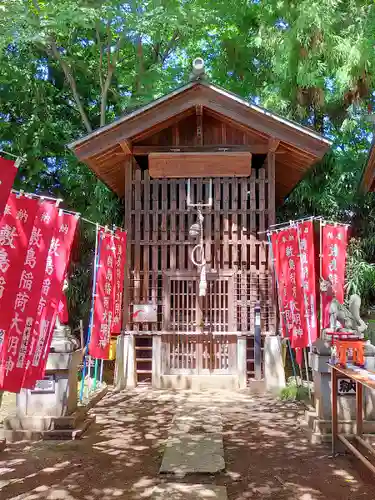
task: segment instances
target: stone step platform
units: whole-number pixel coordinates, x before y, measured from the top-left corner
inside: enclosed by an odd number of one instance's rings
[[[220,486],[201,484],[168,483],[163,485],[158,486],[152,491],[151,500],[228,500],[226,487]]]
[[[182,435],[192,433],[218,433],[223,431],[223,427],[222,418],[219,409],[213,407],[205,409],[200,409],[198,410],[194,407],[184,407],[177,410],[173,419],[171,428],[169,434],[171,435]]]
[[[315,411],[311,409],[312,410],[306,410],[304,416],[299,419],[299,425],[307,434],[311,443],[314,444],[331,443],[331,431],[332,427],[331,420],[320,419],[317,415]],[[350,436],[356,433],[356,424],[355,420],[339,420],[338,425],[338,429],[339,433]],[[364,420],[363,425],[364,434],[375,434],[375,421],[370,421]]]
[[[13,426],[13,429],[8,423],[6,428],[4,424],[4,429],[0,431],[0,439],[5,438],[8,442],[29,441],[52,440],[73,440],[80,439],[86,431],[95,421],[95,416],[88,416],[85,412],[80,419],[76,420],[74,427],[60,428],[56,428],[53,424],[51,429],[47,427],[43,429],[42,422],[38,430],[37,425],[30,425],[31,428],[25,428]],[[61,426],[64,419],[69,419],[68,423],[72,422],[71,417],[58,417]],[[51,417],[47,417],[47,423],[50,425]],[[40,421],[44,420],[44,417],[39,417]]]
[[[187,474],[215,474],[225,469],[223,442],[223,426],[222,417],[219,409],[214,407],[206,408],[192,404],[193,405],[184,405],[176,409],[175,415],[173,419],[162,462],[159,473],[172,474],[183,477]]]
[[[206,434],[192,434],[179,437],[169,437],[167,443],[159,473],[166,473],[173,474],[184,477],[187,474],[215,474],[224,470],[225,466],[222,433],[212,433]]]

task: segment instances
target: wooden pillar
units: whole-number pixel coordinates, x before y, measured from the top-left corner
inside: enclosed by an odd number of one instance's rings
[[[268,225],[275,224],[275,197],[276,195],[275,190],[276,178],[275,163],[276,151],[279,145],[279,141],[273,138],[269,142],[269,151],[267,157],[267,165],[268,173],[267,171],[268,183]]]
[[[122,335],[119,336],[117,341],[115,371],[114,384],[117,391],[125,388],[127,384],[127,360],[126,356],[127,342],[124,336],[124,332],[129,328],[129,288],[130,282],[129,277],[130,259],[131,237],[131,200],[132,178],[132,156],[130,155],[126,157],[124,166],[125,172],[124,206],[124,228],[127,233],[126,256],[124,278],[123,307],[122,330]]]
[[[239,384],[239,389],[245,389],[247,385],[247,339],[244,335],[243,337],[237,337],[237,369]]]
[[[128,334],[123,334],[118,337],[117,342],[116,358],[115,379],[114,384],[117,391],[137,386],[136,372],[135,351],[135,340],[134,335]]]
[[[276,151],[279,145],[279,141],[273,138],[269,142],[269,151],[267,157],[268,196],[268,226],[275,224],[276,220],[275,195],[276,197],[276,170],[275,172]],[[277,307],[276,309],[277,302],[276,283],[272,280],[273,272],[273,266],[270,249],[268,249],[269,284],[268,289],[271,296],[270,298],[271,302],[269,322],[269,329],[271,334],[276,334],[277,328],[277,323],[276,319],[277,315]]]
[[[161,389],[161,381],[162,359],[162,340],[161,335],[153,335],[152,340],[152,387],[156,389]]]
[[[130,256],[131,242],[131,224],[132,190],[132,156],[127,156],[124,167],[125,169],[125,179],[124,202],[124,228],[127,233],[126,260],[125,264],[124,283],[123,306],[123,331],[129,328],[129,295],[130,275],[129,277],[130,262],[131,254]]]
[[[127,362],[126,365],[126,388],[134,388],[137,384],[136,370],[135,351],[135,338],[133,334],[125,335],[125,358]]]

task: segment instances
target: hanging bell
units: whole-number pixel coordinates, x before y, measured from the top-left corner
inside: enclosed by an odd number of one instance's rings
[[[192,224],[189,230],[189,236],[194,238],[199,236],[201,231],[200,225],[197,221],[197,223]]]

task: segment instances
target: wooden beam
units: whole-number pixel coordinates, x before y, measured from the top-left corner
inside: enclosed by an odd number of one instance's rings
[[[123,306],[123,311],[122,330],[129,330],[129,307],[130,303],[129,298],[130,280],[131,238],[131,224],[132,220],[131,211],[132,207],[131,203],[132,199],[132,178],[133,172],[132,157],[127,155],[124,165],[125,176],[123,189],[124,195],[124,221],[123,223],[125,231],[127,231],[126,258],[125,264],[124,281]]]
[[[158,132],[189,115],[194,114],[195,108],[195,102],[181,102],[180,99],[177,111],[173,102],[159,110],[157,106],[141,115],[107,130],[94,137],[90,137],[87,141],[75,148],[74,152],[79,160],[85,160],[97,154],[106,149],[110,146],[128,139],[131,137],[140,140],[145,137]]]
[[[279,145],[279,141],[271,138],[269,142],[269,151],[267,157],[267,169],[268,185],[268,189],[269,219],[268,224],[271,225],[275,223],[275,193],[276,177],[275,154],[277,149]]]
[[[270,138],[269,143],[269,152],[272,153],[276,153],[278,148],[280,144],[280,142],[279,140],[274,138]]]
[[[196,105],[196,133],[197,145],[203,146],[203,109],[202,105]]]
[[[236,153],[154,153],[149,156],[149,166],[150,176],[156,178],[207,177],[232,177],[237,176],[246,177],[251,174],[251,153],[245,152],[238,152]]]
[[[132,147],[130,142],[126,140],[124,140],[119,143],[123,151],[126,155],[132,155]]]
[[[148,145],[134,145],[132,149],[133,155],[148,155],[152,153],[157,153],[180,152],[191,153],[200,152],[204,153],[213,152],[248,152],[254,154],[267,154],[269,150],[269,146],[266,144],[252,144],[247,145],[214,145],[192,146],[170,146]]]

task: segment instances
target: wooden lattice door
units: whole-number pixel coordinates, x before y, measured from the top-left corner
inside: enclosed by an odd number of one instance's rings
[[[175,273],[166,276],[164,306],[164,331],[169,333],[167,343],[169,350],[168,360],[169,372],[174,373],[188,372],[193,374],[216,373],[226,374],[233,373],[236,367],[236,335],[234,331],[234,286],[232,274],[217,273],[211,273],[207,275],[207,292],[205,297],[199,297],[199,277],[195,274]]]

